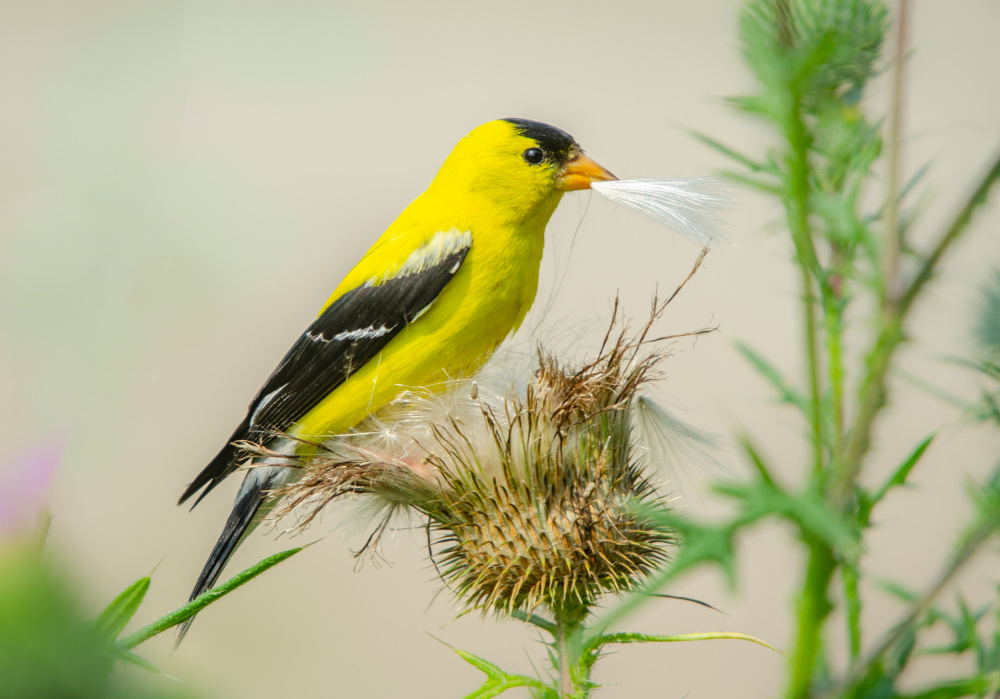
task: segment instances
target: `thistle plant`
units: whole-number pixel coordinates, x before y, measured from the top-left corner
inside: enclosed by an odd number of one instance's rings
[[[901,455],[891,476],[875,488],[863,486],[881,413],[890,403],[897,354],[911,337],[910,316],[952,248],[966,234],[971,217],[1000,176],[1000,157],[990,159],[947,225],[924,247],[911,240],[917,213],[910,203],[917,181],[903,182],[901,172],[903,98],[908,2],[900,1],[895,18],[895,53],[890,62],[882,55],[890,29],[888,8],[873,0],[754,0],[744,5],[739,24],[744,58],[758,86],[754,94],[732,99],[732,106],[773,130],[774,144],[763,154],[742,154],[706,135],[697,136],[738,165],[729,178],[781,202],[799,284],[801,341],[804,376],[793,378],[745,342],[737,348],[804,422],[809,458],[797,468],[801,480],[793,484],[782,483],[769,450],[750,435],[741,439],[753,475],[743,482],[720,484],[717,489],[738,504],[736,517],[707,523],[672,519],[682,546],[674,564],[654,582],[660,585],[696,565],[716,564],[734,581],[735,536],[765,518],[778,518],[794,525],[805,559],[789,656],[786,696],[796,699],[815,696],[948,697],[995,693],[1000,687],[1000,659],[984,640],[980,663],[972,675],[934,683],[912,695],[898,688],[899,676],[918,655],[914,649],[933,609],[939,620],[947,617],[936,606],[939,593],[1000,530],[996,475],[973,489],[972,520],[929,588],[898,592],[911,607],[890,633],[873,637],[864,633],[860,564],[865,536],[886,496],[908,481],[933,439],[932,434]],[[892,107],[887,119],[865,110],[865,91],[873,77],[887,65],[892,71]],[[847,623],[846,645],[841,654],[828,638],[833,610],[841,610]],[[881,159],[889,175],[883,184],[874,176]],[[956,624],[969,636],[972,613]],[[839,657],[846,657],[846,670],[836,671]],[[969,646],[955,643],[956,654]]]

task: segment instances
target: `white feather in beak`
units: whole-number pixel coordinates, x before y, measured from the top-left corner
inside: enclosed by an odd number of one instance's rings
[[[732,200],[725,196],[720,177],[703,177],[686,179],[644,179],[595,182],[590,186],[592,190],[616,203],[635,210],[702,246],[728,241],[724,235],[725,223],[720,213],[732,204]]]

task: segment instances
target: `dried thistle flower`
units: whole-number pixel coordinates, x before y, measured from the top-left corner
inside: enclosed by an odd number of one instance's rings
[[[667,505],[645,476],[645,452],[637,447],[637,407],[640,388],[660,376],[657,367],[668,353],[652,347],[651,328],[671,299],[654,304],[649,321],[632,337],[616,311],[597,357],[574,369],[563,365],[551,354],[539,349],[536,374],[522,394],[491,392],[471,379],[451,382],[444,391],[408,391],[353,432],[326,443],[320,453],[303,463],[304,477],[278,491],[284,498],[271,516],[274,521],[301,507],[297,529],[306,528],[327,504],[348,494],[362,494],[376,510],[376,526],[364,549],[373,550],[395,512],[407,510],[427,516],[431,557],[440,575],[468,606],[505,615],[546,606],[568,621],[582,620],[601,595],[629,590],[665,560],[673,534],[648,514]]]

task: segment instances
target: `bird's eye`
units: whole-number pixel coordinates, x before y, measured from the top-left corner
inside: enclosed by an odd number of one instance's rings
[[[524,151],[523,156],[524,160],[528,163],[534,165],[540,164],[545,158],[544,152],[539,148],[530,148]]]

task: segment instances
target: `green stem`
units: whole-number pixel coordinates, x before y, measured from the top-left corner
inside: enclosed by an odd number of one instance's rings
[[[832,491],[834,503],[842,508],[852,497],[857,476],[860,472],[862,459],[868,450],[875,419],[886,401],[886,379],[895,351],[904,338],[902,328],[904,310],[898,306],[895,312],[881,313],[880,326],[875,343],[866,360],[867,370],[859,390],[859,406],[843,461],[839,466]]]
[[[851,662],[854,663],[859,658],[861,647],[861,625],[860,621],[862,605],[860,600],[858,571],[848,566],[841,566],[841,573],[843,582],[848,631],[850,655]]]
[[[553,636],[558,676],[556,686],[558,699],[586,699],[590,692],[590,671],[596,659],[583,651],[582,626],[584,620],[590,613],[590,605],[571,604],[566,606],[554,605],[552,609],[554,621],[550,632]]]
[[[1000,150],[998,150],[988,168],[932,251],[926,258],[912,281],[900,298],[899,306],[904,312],[908,310],[923,287],[933,276],[942,257],[966,230],[973,214],[978,207],[984,203],[992,187],[1000,177]]]
[[[942,257],[967,229],[972,214],[985,200],[992,186],[1000,177],[1000,151],[998,151],[989,167],[969,196],[950,225],[924,260],[913,279],[894,304],[881,310],[877,338],[868,356],[866,373],[859,391],[859,407],[851,430],[843,464],[839,465],[833,490],[835,502],[842,504],[848,502],[853,493],[854,484],[861,469],[861,461],[869,447],[875,420],[885,401],[887,375],[895,352],[904,338],[903,326],[914,302],[925,285],[934,275]]]
[[[792,149],[789,167],[786,215],[789,228],[796,252],[796,258],[801,274],[802,300],[804,316],[804,330],[807,353],[811,411],[809,418],[811,427],[813,448],[813,472],[818,475],[823,469],[823,445],[821,419],[820,369],[817,333],[816,302],[814,283],[819,276],[820,268],[813,242],[809,220],[810,216],[809,197],[810,192],[808,155],[811,139],[802,116],[798,96],[788,114],[787,137]]]
[[[832,608],[828,595],[830,581],[837,566],[829,548],[816,539],[808,539],[807,543],[810,551],[806,580],[800,595],[797,612],[798,618],[797,634],[791,662],[790,678],[787,695],[788,699],[806,699],[811,696],[813,678],[822,649],[822,632],[824,623]]]
[[[888,144],[888,159],[887,196],[885,257],[882,290],[882,306],[891,304],[897,292],[900,253],[904,243],[902,232],[899,226],[899,188],[901,164],[901,142],[903,103],[903,83],[906,48],[907,10],[908,0],[899,0],[896,25],[896,51],[894,64],[891,109]]]
[[[565,623],[561,614],[556,614],[556,626],[555,637],[558,657],[559,669],[559,695],[560,699],[570,699],[573,695],[574,691],[569,662]]]
[[[845,444],[844,435],[844,403],[845,399],[844,386],[845,371],[843,361],[843,334],[842,299],[839,293],[828,288],[824,296],[824,313],[826,336],[826,346],[828,357],[828,379],[831,391],[832,429],[832,447],[831,462],[835,465],[843,461]]]
[[[813,478],[822,478],[824,464],[820,382],[821,366],[819,350],[815,284],[822,276],[812,238],[809,201],[810,190],[808,153],[810,146],[810,135],[803,119],[801,107],[797,96],[788,116],[787,137],[792,150],[789,169],[786,214],[801,276],[803,314],[810,402],[811,439],[813,450]],[[806,578],[799,599],[795,648],[791,660],[791,670],[787,696],[791,699],[804,699],[809,696],[815,668],[821,651],[823,624],[832,607],[827,596],[828,589],[836,564],[828,547],[811,537],[806,538],[809,549],[809,560]]]
[[[856,685],[865,678],[882,658],[919,620],[930,608],[942,591],[972,559],[981,548],[996,532],[997,527],[996,522],[982,518],[971,530],[960,547],[953,555],[947,566],[939,574],[937,578],[921,596],[912,602],[905,615],[867,656],[864,662],[855,664],[842,684],[828,693],[828,696],[843,696],[847,689]]]

